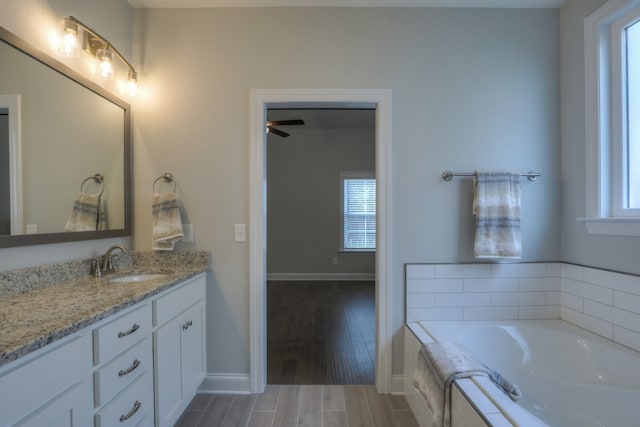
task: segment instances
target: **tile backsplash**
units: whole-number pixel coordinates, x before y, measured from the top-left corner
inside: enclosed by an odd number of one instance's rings
[[[546,319],[560,318],[624,345],[640,351],[640,277],[593,268],[564,263],[545,263],[497,264],[480,263],[476,264],[407,264],[405,272],[406,294],[406,321],[427,320],[491,320]]]

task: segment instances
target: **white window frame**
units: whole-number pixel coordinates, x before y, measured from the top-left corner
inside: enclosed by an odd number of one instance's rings
[[[339,236],[340,246],[339,251],[342,253],[374,253],[377,248],[366,248],[362,249],[354,248],[345,248],[344,241],[344,182],[348,179],[370,179],[375,180],[376,178],[375,173],[371,172],[340,172],[340,229]]]
[[[631,13],[640,8],[640,0],[611,0],[595,12],[585,20],[585,60],[586,166],[586,217],[578,220],[585,221],[588,233],[633,236],[640,236],[640,209],[622,209],[623,171],[624,113],[622,89],[622,44],[619,36],[625,22],[630,22]]]

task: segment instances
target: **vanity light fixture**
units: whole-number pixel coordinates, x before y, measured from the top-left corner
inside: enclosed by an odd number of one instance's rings
[[[64,29],[63,42],[59,50],[62,53],[68,56],[75,56],[80,44],[84,51],[95,58],[97,62],[97,74],[105,80],[111,80],[114,75],[114,69],[113,58],[116,57],[128,68],[127,82],[124,90],[128,96],[133,96],[137,91],[137,73],[134,68],[118,51],[110,42],[77,19],[72,16],[68,16],[63,21]],[[81,35],[82,41],[78,41]]]

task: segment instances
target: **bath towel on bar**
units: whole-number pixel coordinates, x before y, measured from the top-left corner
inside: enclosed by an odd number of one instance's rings
[[[65,226],[65,231],[69,232],[78,231],[92,231],[101,230],[106,228],[103,202],[99,194],[89,194],[82,192],[77,195],[70,215]]]
[[[474,253],[477,258],[499,259],[504,258],[521,258],[521,236],[520,225],[521,191],[520,187],[521,177],[519,173],[503,172],[476,172],[474,178],[473,214],[475,215],[475,230]]]
[[[167,193],[153,193],[152,198],[152,249],[169,251],[174,249],[176,242],[181,240],[183,233],[181,218],[176,198],[173,192]]]
[[[497,372],[483,364],[477,359],[460,343],[447,342],[445,343],[425,343],[421,348],[418,355],[418,362],[415,373],[414,385],[427,404],[429,409],[433,415],[432,427],[449,427],[451,423],[451,390],[452,384],[456,379],[467,378],[474,376],[483,376],[488,377],[514,401],[519,400],[521,393],[517,386],[504,378]]]

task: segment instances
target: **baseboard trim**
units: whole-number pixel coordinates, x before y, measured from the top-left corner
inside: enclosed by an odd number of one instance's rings
[[[294,281],[375,281],[375,273],[295,273],[269,273],[267,276],[267,280]]]
[[[396,395],[404,395],[404,375],[400,374],[402,375],[393,375],[392,378],[392,384],[391,394]]]
[[[249,375],[241,374],[208,374],[198,389],[198,393],[211,394],[250,394],[251,390],[250,379]]]

